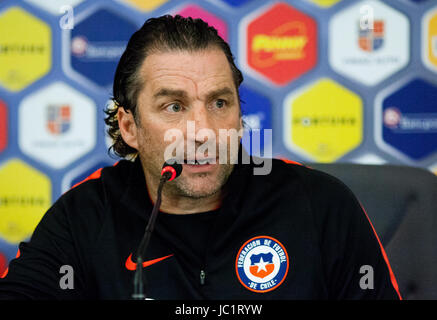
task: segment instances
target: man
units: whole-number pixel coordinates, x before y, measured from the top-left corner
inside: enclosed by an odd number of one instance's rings
[[[133,291],[133,279],[136,268],[144,267],[146,296],[152,299],[400,299],[397,284],[380,243],[358,201],[343,184],[329,175],[297,165],[274,160],[270,174],[254,175],[255,161],[246,164],[241,161],[244,153],[239,145],[237,163],[232,163],[234,149],[228,138],[203,137],[199,132],[204,129],[218,137],[221,130],[239,131],[242,127],[238,88],[244,77],[235,65],[228,45],[204,21],[167,16],[149,20],[132,36],[118,66],[114,81],[114,107],[108,110],[109,133],[114,141],[113,149],[119,155],[134,161],[123,160],[112,167],[104,168],[62,196],[46,213],[29,242],[20,244],[19,257],[11,261],[9,271],[0,284],[0,298],[59,299],[131,299]],[[136,265],[134,256],[155,202],[161,169],[169,144],[166,135],[173,130],[183,133],[176,144],[185,146],[177,159],[183,163],[182,175],[164,186],[160,211],[142,266]],[[197,152],[207,140],[215,146],[202,153]],[[196,134],[189,134],[191,124]],[[217,155],[227,155],[225,162]]]

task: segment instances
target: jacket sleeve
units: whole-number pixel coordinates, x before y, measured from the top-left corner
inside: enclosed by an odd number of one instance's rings
[[[320,239],[320,244],[325,267],[325,277],[330,298],[335,299],[374,299],[397,300],[402,299],[400,294],[396,280],[391,268],[385,251],[365,211],[350,189],[337,179],[321,172],[322,178],[317,184],[313,184],[313,199],[318,199],[312,203],[314,215],[318,224]]]
[[[0,281],[0,299],[78,299],[83,298],[84,281],[82,267],[79,260],[69,226],[62,200],[58,200],[45,214],[35,230],[29,242],[20,243],[17,257],[11,261],[7,272]]]

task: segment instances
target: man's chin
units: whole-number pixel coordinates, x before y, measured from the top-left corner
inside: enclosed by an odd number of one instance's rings
[[[180,179],[179,183],[175,183],[175,187],[180,196],[189,197],[195,199],[200,199],[210,197],[220,192],[222,185],[220,182],[215,179],[210,179],[207,177],[203,177],[201,175],[197,177],[189,179]]]
[[[210,197],[215,195],[221,191],[223,186],[226,182],[232,172],[233,166],[223,166],[218,170],[214,172],[210,173],[192,173],[182,172],[181,176],[174,181],[174,191],[181,196],[189,197],[194,199],[198,199]]]

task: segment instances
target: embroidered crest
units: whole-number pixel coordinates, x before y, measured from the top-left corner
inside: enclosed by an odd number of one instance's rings
[[[260,293],[267,292],[276,289],[285,279],[287,275],[289,267],[289,260],[287,252],[284,246],[277,240],[268,236],[258,236],[250,239],[241,246],[236,258],[236,274],[241,284],[249,290]]]

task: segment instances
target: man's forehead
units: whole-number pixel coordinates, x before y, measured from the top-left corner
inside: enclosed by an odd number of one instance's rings
[[[197,85],[207,85],[205,86],[217,85],[222,86],[233,83],[233,78],[231,69],[224,53],[218,49],[207,49],[196,51],[181,51],[159,52],[151,54],[146,58],[141,67],[141,75],[144,85],[148,86],[150,90],[154,92],[162,89],[162,87],[172,87],[176,89],[189,86],[190,84]]]

